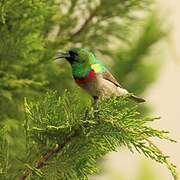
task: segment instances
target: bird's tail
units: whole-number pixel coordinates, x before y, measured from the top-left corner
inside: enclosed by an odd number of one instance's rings
[[[138,103],[142,103],[146,101],[146,100],[137,96],[133,95],[131,95],[130,98],[136,102]]]

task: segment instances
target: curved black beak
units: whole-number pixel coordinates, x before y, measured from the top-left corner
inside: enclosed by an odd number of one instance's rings
[[[64,53],[60,52],[56,55],[55,59],[58,60],[56,59],[66,58],[70,58],[71,57],[69,53]]]

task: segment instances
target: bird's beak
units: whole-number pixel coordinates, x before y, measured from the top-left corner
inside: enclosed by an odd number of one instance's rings
[[[64,53],[58,52],[58,53],[55,58],[57,61],[57,59],[66,58],[70,58],[71,57],[69,53]]]
[[[63,58],[70,58],[70,54],[68,53],[66,53],[58,52],[55,58],[54,62],[58,64],[61,64]]]

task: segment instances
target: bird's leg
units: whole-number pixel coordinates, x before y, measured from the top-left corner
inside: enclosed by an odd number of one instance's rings
[[[99,97],[97,96],[93,96],[94,101],[93,104],[94,108],[95,107],[99,99]]]
[[[95,111],[96,111],[98,107],[97,108],[98,104],[99,98],[98,96],[93,96],[92,110]]]
[[[93,100],[92,104],[91,111],[93,111],[97,109],[97,103],[99,99],[98,96],[93,96]],[[89,112],[88,108],[85,112],[84,120],[86,121],[88,117]]]

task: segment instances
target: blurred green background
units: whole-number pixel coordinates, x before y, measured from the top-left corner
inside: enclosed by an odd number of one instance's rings
[[[85,101],[90,98],[87,94],[77,87],[72,78],[70,66],[65,61],[58,65],[54,63],[54,57],[58,50],[63,51],[71,47],[85,47],[95,52],[97,57],[107,65],[113,74],[125,88],[134,93],[142,96],[146,94],[148,101],[153,103],[153,98],[159,102],[163,100],[156,97],[157,92],[152,93],[148,96],[148,90],[159,76],[160,72],[159,69],[165,62],[164,46],[164,40],[167,36],[168,28],[164,28],[164,19],[160,21],[158,3],[151,0],[94,0],[90,1],[86,0],[35,0],[37,1],[29,0],[7,0],[0,1],[0,125],[4,125],[8,132],[6,138],[10,149],[9,156],[10,160],[14,165],[19,166],[19,161],[16,155],[22,152],[25,147],[25,140],[23,136],[24,109],[23,105],[25,96],[29,99],[35,99],[41,96],[50,90],[56,90],[62,94],[66,88],[70,91],[77,89],[79,93],[84,94],[80,97]],[[139,168],[138,175],[132,179],[140,180],[157,179],[161,177],[148,162],[141,161],[143,162],[135,166]],[[126,179],[121,172],[107,170],[103,171],[104,164],[110,163],[114,164],[112,160],[102,162],[102,176],[92,177],[92,179],[113,179],[117,180]],[[144,106],[141,110],[145,113],[150,112],[150,107]],[[162,91],[158,91],[158,97],[162,96]],[[158,127],[162,126],[163,122],[160,123]],[[161,2],[160,6],[165,4]],[[123,164],[120,160],[118,163]],[[168,124],[167,129],[170,129]]]

